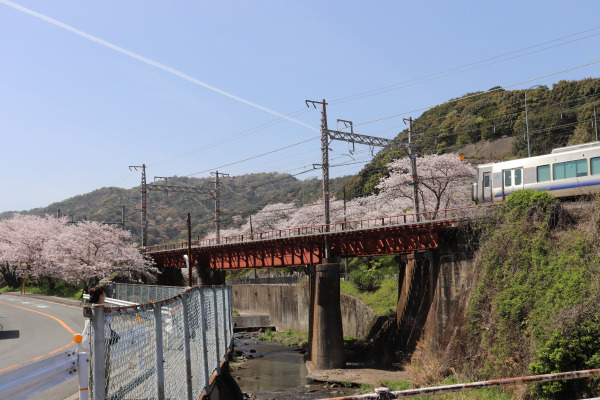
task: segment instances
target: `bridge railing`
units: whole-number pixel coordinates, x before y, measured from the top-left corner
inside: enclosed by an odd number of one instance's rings
[[[493,205],[484,205],[440,210],[406,214],[351,221],[338,222],[331,224],[292,228],[254,233],[249,233],[218,238],[211,238],[192,241],[192,247],[205,247],[235,243],[304,236],[369,229],[384,227],[420,224],[477,217],[488,213]],[[185,249],[189,248],[187,242],[164,244],[146,247],[146,253]]]
[[[90,319],[90,336],[91,363],[90,392],[94,400],[130,398],[199,398],[208,393],[215,376],[219,374],[222,363],[227,360],[233,341],[232,306],[232,294],[230,286],[213,287],[195,287],[168,299],[139,305],[117,308],[106,308],[100,305],[85,308],[84,315]]]

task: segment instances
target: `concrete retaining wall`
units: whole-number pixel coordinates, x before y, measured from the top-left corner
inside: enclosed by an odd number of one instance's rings
[[[278,331],[291,330],[301,332],[308,332],[309,326],[309,287],[308,280],[304,279],[297,285],[232,285],[234,304],[234,309],[243,312],[250,312],[258,314],[268,314],[270,318],[270,323],[275,326]],[[357,338],[366,338],[377,318],[377,314],[360,300],[341,292],[340,303],[344,336],[351,336]]]

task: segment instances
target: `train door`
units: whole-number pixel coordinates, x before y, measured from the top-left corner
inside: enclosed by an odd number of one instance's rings
[[[515,169],[507,169],[502,171],[502,196],[503,200],[511,193],[517,190],[523,189],[523,168],[517,168]]]
[[[491,173],[489,172],[485,172],[484,174],[483,172],[482,192],[483,202],[490,202],[492,201],[491,180]]]

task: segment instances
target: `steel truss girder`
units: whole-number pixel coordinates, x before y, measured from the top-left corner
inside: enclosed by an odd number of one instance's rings
[[[337,140],[366,145],[374,147],[389,147],[393,149],[401,149],[408,152],[409,143],[399,142],[389,139],[371,136],[352,133],[335,130],[325,130],[330,140]]]
[[[325,235],[303,236],[261,241],[251,241],[192,248],[192,259],[213,269],[244,269],[284,267],[290,267],[321,263],[323,259],[323,245]],[[331,247],[331,256],[336,257],[377,256],[381,255],[404,254],[439,247],[439,233],[452,228],[452,221],[444,221],[410,225],[372,228],[358,231],[347,231],[328,233]],[[187,253],[187,248],[181,248],[148,254],[162,267],[185,267],[183,255]]]

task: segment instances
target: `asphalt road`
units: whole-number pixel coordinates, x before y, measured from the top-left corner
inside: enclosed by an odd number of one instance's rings
[[[0,294],[0,373],[27,365],[47,356],[74,348],[73,337],[74,333],[81,333],[85,323],[82,313],[82,309],[79,302],[31,295]],[[77,379],[73,378],[31,398],[33,399],[62,400],[78,392]]]

